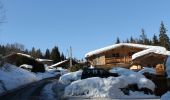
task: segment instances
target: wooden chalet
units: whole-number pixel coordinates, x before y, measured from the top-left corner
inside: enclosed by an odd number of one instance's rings
[[[113,67],[122,67],[129,68],[133,65],[132,60],[132,55],[136,54],[137,53],[148,49],[155,48],[162,48],[164,47],[156,46],[152,46],[139,44],[127,43],[119,43],[121,44],[117,44],[106,47],[90,52],[85,55],[85,57],[90,64],[96,67],[101,67],[107,69],[109,69]],[[157,54],[156,58],[164,59],[165,57],[162,58],[162,56],[158,55]],[[135,63],[137,64],[133,63],[137,66],[142,64],[140,63]],[[149,62],[148,62],[149,64],[151,63]],[[152,62],[154,62],[153,60]]]
[[[12,53],[6,56],[2,57],[3,62],[5,62],[13,64],[17,66],[20,66],[24,64],[30,65],[34,68],[31,69],[32,72],[45,72],[44,64],[38,61],[29,55],[21,53]]]

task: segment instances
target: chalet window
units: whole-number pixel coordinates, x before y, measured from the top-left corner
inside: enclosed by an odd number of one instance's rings
[[[112,57],[116,57],[116,54],[112,54]]]
[[[112,54],[112,57],[120,57],[119,53],[114,53],[116,54]]]

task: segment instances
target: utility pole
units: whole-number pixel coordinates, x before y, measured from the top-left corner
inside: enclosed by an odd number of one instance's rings
[[[72,67],[72,49],[70,45],[70,67]]]

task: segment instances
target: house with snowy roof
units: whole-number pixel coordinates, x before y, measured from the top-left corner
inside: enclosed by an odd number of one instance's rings
[[[120,44],[116,44],[99,49],[92,51],[86,54],[85,57],[90,64],[96,67],[101,67],[107,69],[109,69],[113,67],[119,67],[132,68],[135,66],[138,70],[138,67],[145,66],[145,67],[148,66],[153,67],[157,65],[158,64],[163,64],[168,54],[169,56],[170,54],[170,52],[165,49],[164,47],[158,46],[144,45],[140,44],[128,43],[118,43]]]

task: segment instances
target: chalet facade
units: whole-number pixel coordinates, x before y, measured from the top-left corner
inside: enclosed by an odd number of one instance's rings
[[[117,44],[106,47],[90,52],[85,55],[85,57],[90,64],[97,67],[103,67],[107,69],[109,69],[113,67],[123,67],[130,68],[133,64],[134,63],[131,61],[135,61],[136,57],[137,59],[139,55],[134,57],[134,59],[132,59],[132,57],[133,55],[146,50],[151,49],[153,48],[162,50],[163,48],[166,52],[166,49],[164,47],[156,46],[152,46],[139,44],[127,43],[119,43],[121,44]],[[155,59],[159,58],[160,57],[161,61],[159,63],[164,61],[165,57],[166,56],[161,56],[158,55]],[[136,66],[141,65],[139,61],[133,65],[136,65]],[[146,54],[144,53],[143,53],[141,54]],[[148,64],[149,66],[149,61]]]

